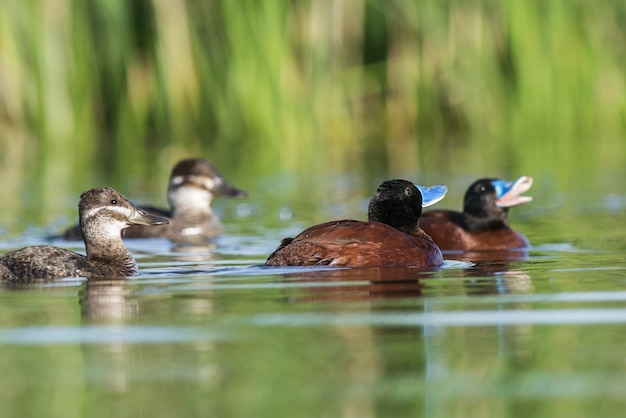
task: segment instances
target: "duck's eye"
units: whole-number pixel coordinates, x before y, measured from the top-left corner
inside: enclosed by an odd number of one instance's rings
[[[405,194],[406,196],[410,196],[412,195],[412,191],[411,189],[407,187],[405,190]]]
[[[118,203],[116,199],[112,199],[111,202],[112,205],[117,205],[117,203]]]
[[[481,192],[485,192],[486,190],[486,186],[481,186],[480,189]]]

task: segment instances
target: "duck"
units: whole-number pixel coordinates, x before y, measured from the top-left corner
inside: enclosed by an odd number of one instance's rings
[[[440,185],[429,187],[419,186],[407,180],[395,179],[382,182],[368,204],[368,222],[349,219],[328,222],[316,225],[304,230],[294,238],[284,238],[278,247],[265,261],[268,266],[328,266],[351,267],[439,267],[443,261],[441,251],[433,241],[418,225],[423,208],[442,200],[447,191],[446,186]]]
[[[123,230],[133,225],[161,225],[169,223],[169,219],[151,214],[137,207],[118,192],[111,188],[106,187],[89,190],[81,194],[78,207],[79,215],[79,223],[86,251],[85,256],[69,250],[49,245],[30,246],[7,253],[0,256],[0,279],[4,281],[25,282],[40,280],[49,281],[60,278],[83,277],[88,279],[135,276],[139,274],[137,263],[122,241],[121,235]]]
[[[425,211],[421,219],[421,225],[424,231],[429,234],[441,250],[457,250],[461,251],[484,250],[507,250],[527,248],[530,244],[526,237],[512,229],[508,222],[508,213],[509,209],[532,201],[532,197],[522,195],[532,187],[533,179],[529,176],[523,176],[515,180],[508,181],[495,178],[482,178],[475,181],[469,186],[465,194],[463,212],[448,210],[435,210]]]
[[[132,226],[125,230],[124,238],[166,238],[179,243],[204,243],[221,235],[223,231],[219,220],[211,208],[211,203],[214,197],[221,196],[244,198],[248,196],[247,192],[230,185],[212,164],[201,158],[188,158],[180,161],[173,167],[169,181],[167,195],[170,209],[141,206],[144,211],[169,219],[169,223],[156,227],[138,226]],[[63,238],[71,240],[80,239],[80,226],[76,225],[64,232]]]

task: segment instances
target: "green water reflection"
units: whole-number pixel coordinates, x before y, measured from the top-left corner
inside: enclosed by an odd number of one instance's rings
[[[383,416],[474,417],[497,416],[583,416],[621,413],[626,395],[622,336],[626,330],[624,239],[596,250],[547,240],[521,257],[497,261],[458,262],[450,255],[444,269],[429,273],[398,269],[332,270],[270,269],[253,266],[266,248],[261,243],[248,255],[229,260],[218,252],[210,259],[163,263],[170,248],[161,248],[162,255],[142,259],[143,276],[135,280],[108,282],[68,282],[55,285],[3,289],[0,293],[0,343],[3,352],[0,403],[9,416]],[[530,238],[544,234],[543,225],[520,224]],[[222,253],[237,249],[236,241],[224,241]],[[571,237],[573,243],[584,235],[584,229]],[[254,242],[253,236],[244,236],[242,242]]]

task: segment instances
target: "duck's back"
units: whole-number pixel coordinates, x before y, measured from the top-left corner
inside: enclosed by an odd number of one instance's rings
[[[148,212],[161,216],[165,216],[169,218],[169,224],[156,226],[149,226],[135,225],[126,229],[123,235],[128,238],[155,238],[162,237],[167,238],[175,242],[204,242],[222,234],[222,229],[219,220],[213,214],[199,213],[195,213],[172,216],[171,212],[157,210],[153,208],[148,208]]]
[[[420,235],[412,235],[404,233],[388,225],[377,222],[365,222],[350,220],[343,220],[330,222],[314,226],[305,230],[293,239],[285,239],[276,251],[269,256],[266,264],[278,266],[298,265],[302,266],[313,265],[354,266],[391,266],[422,267],[437,266],[442,263],[442,256],[436,245],[427,237]]]
[[[420,220],[420,226],[433,240],[437,244],[441,250],[502,250],[509,249],[524,248],[529,245],[528,240],[522,235],[507,226],[489,229],[479,230],[469,230],[464,219],[464,215],[460,212],[445,210],[424,211]]]
[[[433,210],[424,212],[420,219],[420,226],[433,240],[442,250],[451,249],[459,249],[466,245],[471,239],[466,230],[463,214],[455,211],[447,210]]]
[[[18,280],[41,279],[48,280],[65,277],[80,277],[89,272],[90,266],[85,257],[68,250],[52,246],[31,246],[5,254],[0,257],[0,278],[7,280]]]
[[[123,277],[137,274],[137,264],[132,258],[122,258],[114,261],[96,258],[88,260],[82,255],[66,249],[45,245],[28,247],[5,254],[0,257],[0,279],[12,281],[47,280],[69,277],[83,277],[87,278],[102,277]]]

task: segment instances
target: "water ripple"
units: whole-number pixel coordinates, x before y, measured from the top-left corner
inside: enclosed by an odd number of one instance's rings
[[[143,344],[181,343],[215,341],[224,339],[224,335],[209,331],[207,329],[186,327],[140,326],[82,326],[80,327],[28,327],[4,329],[0,329],[0,344],[35,345],[84,343],[91,344],[103,344],[120,343]]]
[[[268,314],[258,315],[249,320],[250,324],[262,326],[428,326],[489,326],[512,325],[574,325],[626,323],[626,309],[561,309],[559,310],[521,310],[503,311],[497,310],[446,312],[412,313],[395,314],[387,313],[359,314],[321,314],[314,313],[292,314]]]

